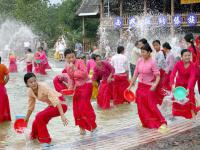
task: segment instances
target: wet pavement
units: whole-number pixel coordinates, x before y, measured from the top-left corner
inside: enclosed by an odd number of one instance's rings
[[[63,126],[61,119],[58,117],[53,119],[49,122],[48,127],[50,134],[53,140],[52,142],[54,145],[49,149],[58,150],[67,150],[74,149],[81,150],[112,149],[116,150],[129,149],[136,149],[140,144],[142,149],[142,145],[156,141],[161,140],[165,141],[166,137],[168,139],[186,131],[190,130],[200,125],[200,120],[198,116],[196,123],[189,120],[178,118],[173,121],[168,121],[170,131],[166,133],[160,133],[156,130],[145,129],[140,127],[140,122],[137,113],[136,105],[134,103],[121,105],[105,111],[99,110],[97,107],[96,101],[92,99],[92,104],[95,110],[97,118],[97,122],[98,128],[96,132],[91,134],[89,131],[85,136],[79,136],[79,128],[74,125],[74,121],[72,111],[72,100],[70,97],[66,97],[69,108],[65,116],[69,119],[69,124],[67,127]],[[4,149],[13,150],[18,149],[23,150],[30,149],[40,149],[40,144],[36,141],[31,141],[26,140],[26,136],[23,134],[16,134],[13,128],[13,123],[15,119],[15,114],[25,114],[27,110],[27,105],[26,86],[24,85],[23,78],[24,72],[20,72],[16,74],[11,74],[10,80],[7,86],[7,91],[9,95],[11,112],[12,112],[12,122],[8,123],[0,124],[0,149]],[[52,63],[53,69],[48,71],[48,76],[38,76],[38,81],[44,81],[50,84],[53,89],[52,79],[55,75],[61,72],[62,68],[65,65],[62,63]],[[31,117],[29,122],[28,129],[30,131],[32,122],[36,113],[40,111],[46,107],[46,104],[40,103],[42,102],[37,102],[35,110]],[[147,145],[146,149],[151,149],[151,145]]]

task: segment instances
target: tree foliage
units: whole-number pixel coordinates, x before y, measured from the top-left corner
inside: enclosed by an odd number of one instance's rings
[[[58,5],[51,5],[48,0],[0,0],[0,14],[7,17],[12,17],[19,21],[20,21],[32,27],[33,31],[38,35],[45,39],[51,44],[55,42],[59,36],[64,35],[69,39],[72,44],[77,40],[82,41],[82,18],[76,16],[76,12],[81,3],[82,0],[63,0],[62,4]],[[86,29],[86,37],[95,38],[98,26],[98,19],[86,19],[85,23]]]

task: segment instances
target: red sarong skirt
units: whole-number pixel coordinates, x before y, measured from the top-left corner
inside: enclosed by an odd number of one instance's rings
[[[75,121],[75,125],[79,126],[79,127],[87,130],[90,131],[94,130],[97,126],[95,120],[96,120],[96,116],[93,108],[91,104],[92,89],[92,83],[85,83],[84,85],[76,87],[75,92],[73,98],[73,112]]]
[[[138,87],[136,91],[136,102],[138,110],[138,114],[140,119],[143,126],[143,127],[150,128],[158,128],[163,124],[167,124],[167,123],[161,113],[157,107],[157,100],[158,98],[155,91],[150,91],[151,86],[149,85],[144,84],[139,82],[138,85]]]

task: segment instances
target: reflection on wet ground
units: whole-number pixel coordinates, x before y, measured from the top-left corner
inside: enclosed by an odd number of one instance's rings
[[[84,136],[79,136],[79,128],[74,126],[74,121],[72,111],[72,100],[70,97],[66,97],[69,108],[66,114],[66,116],[70,122],[67,127],[63,126],[60,117],[52,119],[49,123],[48,128],[52,137],[54,146],[50,148],[53,149],[63,150],[72,149],[76,149],[78,150],[83,149],[87,150],[104,149],[125,149],[156,140],[161,138],[168,137],[186,130],[199,125],[200,123],[199,119],[194,123],[189,120],[178,118],[172,122],[168,122],[170,129],[169,133],[161,134],[156,130],[152,130],[141,128],[139,124],[139,118],[138,120],[136,105],[134,104],[126,104],[115,107],[109,110],[103,111],[98,109],[95,100],[92,100],[92,104],[95,110],[97,117],[98,130],[92,134],[89,132]],[[11,74],[11,78],[9,83],[7,86],[10,102],[10,106],[12,114],[12,122],[0,124],[0,149],[21,149],[19,150],[28,149],[40,149],[40,144],[36,141],[28,142],[24,134],[20,135],[15,133],[13,129],[13,123],[15,119],[15,114],[25,114],[27,109],[27,105],[26,88],[23,82],[23,74],[25,74],[21,72],[16,74]],[[49,71],[47,77],[39,76],[37,80],[48,82],[53,88],[52,78],[62,70],[63,65],[53,64],[52,63],[53,69]],[[28,129],[30,130],[32,122],[36,113],[46,107],[46,105],[39,102],[37,102],[36,108],[34,112],[31,117]]]

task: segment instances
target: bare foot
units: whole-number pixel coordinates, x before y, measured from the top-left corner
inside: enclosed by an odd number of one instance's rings
[[[169,130],[168,126],[166,124],[162,124],[158,129],[158,132],[163,133],[167,133]]]
[[[86,133],[85,129],[81,128],[80,129],[80,135],[85,135]]]

